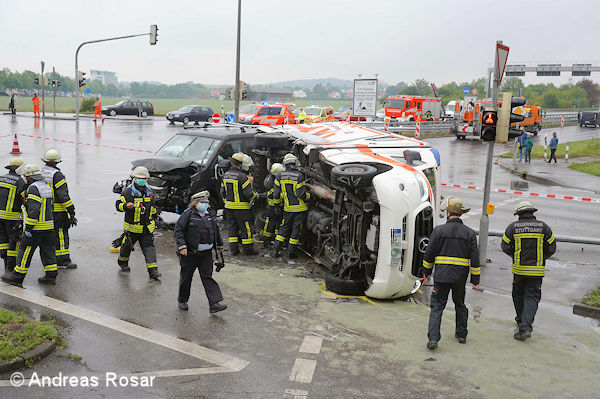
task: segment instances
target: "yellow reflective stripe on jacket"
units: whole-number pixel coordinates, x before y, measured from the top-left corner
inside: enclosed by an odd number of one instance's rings
[[[0,219],[7,220],[21,220],[22,216],[20,212],[15,212],[0,210]]]
[[[424,260],[423,261],[423,267],[424,267],[428,269],[432,269],[434,265],[433,263],[428,262]]]
[[[476,267],[478,268],[471,268],[471,274],[474,275],[480,275],[480,267]]]
[[[31,199],[36,201],[42,203],[42,201],[41,197],[37,196],[33,194],[28,194],[27,197],[27,199]]]
[[[7,220],[18,220],[20,217],[20,212],[14,212],[13,210],[14,202],[16,194],[16,185],[10,184],[4,182],[0,182],[0,187],[8,189],[8,195],[5,209],[0,211],[0,218]],[[15,215],[18,217],[15,219]]]
[[[119,211],[120,211],[124,212],[125,210],[126,201],[124,196],[120,196],[119,200],[120,202],[118,206]]]
[[[124,222],[123,225],[123,229],[130,232],[135,233],[143,233],[144,227],[144,226],[140,224],[130,223]],[[155,230],[155,222],[152,220],[147,226],[148,231],[151,233]]]
[[[54,212],[67,212],[67,208],[73,206],[73,203],[70,199],[69,201],[62,203],[54,203]]]
[[[515,242],[515,253],[513,262],[512,271],[514,274],[531,276],[544,276],[545,270],[543,264],[544,260],[543,253],[543,249],[544,233],[520,233],[513,235]],[[520,260],[522,248],[521,239],[536,239],[536,265],[521,265]]]
[[[64,179],[62,179],[54,185],[55,190],[56,189],[63,185],[64,184],[66,184],[66,180]]]
[[[553,233],[550,238],[547,240],[548,244],[553,244],[551,243],[555,241],[555,237]]]
[[[228,209],[250,209],[250,204],[247,202],[233,202],[225,200],[225,208]]]
[[[511,241],[506,235],[505,233],[502,238],[503,240],[504,241],[509,244],[510,244]]]
[[[447,264],[463,266],[469,266],[469,259],[465,258],[454,257],[444,256],[437,256],[435,259],[435,263],[438,264]]]

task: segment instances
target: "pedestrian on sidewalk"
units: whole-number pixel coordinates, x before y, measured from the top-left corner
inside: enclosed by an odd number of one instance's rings
[[[209,303],[209,313],[215,313],[227,309],[226,305],[220,303],[223,299],[219,284],[212,278],[213,270],[213,262],[212,251],[216,250],[221,255],[223,250],[223,242],[219,232],[216,213],[209,209],[209,192],[205,190],[193,195],[189,207],[181,215],[174,228],[174,238],[177,246],[181,269],[180,276],[178,300],[180,309],[187,310],[193,276],[197,268]]]
[[[14,116],[16,114],[17,102],[17,97],[15,92],[12,92],[9,104],[9,109]]]
[[[466,344],[467,330],[468,310],[464,303],[466,283],[470,268],[472,288],[475,290],[479,288],[480,276],[479,258],[476,235],[472,229],[464,225],[459,216],[468,212],[471,208],[465,208],[462,200],[454,197],[449,197],[446,209],[448,218],[446,224],[435,227],[429,238],[429,244],[424,255],[421,273],[425,276],[430,276],[434,270],[434,283],[430,303],[431,310],[429,320],[427,349],[436,349],[441,336],[440,331],[442,315],[446,305],[449,292],[452,291],[452,299],[455,305],[456,319],[455,336],[460,344]]]
[[[527,140],[528,136],[526,132],[524,131],[524,127],[520,127],[522,134],[518,137],[517,145],[519,149],[519,162],[522,162],[522,159],[525,146],[525,141]]]
[[[556,164],[557,162],[557,161],[555,153],[557,149],[558,143],[557,133],[553,131],[553,136],[550,141],[549,143],[549,147],[551,151],[550,159],[549,159],[548,163],[552,163],[551,162],[553,158]]]
[[[556,250],[556,240],[549,226],[532,215],[538,210],[528,201],[522,201],[517,206],[514,214],[520,218],[507,227],[501,243],[502,250],[513,259],[512,271],[513,275],[513,281],[512,296],[516,314],[515,320],[518,326],[518,330],[514,335],[515,339],[523,341],[531,336],[534,319],[541,297],[542,280],[545,273],[545,262]]]
[[[531,163],[531,155],[533,144],[533,142],[530,135],[529,134],[525,142],[525,162],[527,163]]]
[[[34,93],[32,100],[33,106],[34,118],[40,118],[40,107],[41,101],[37,94],[38,93]]]

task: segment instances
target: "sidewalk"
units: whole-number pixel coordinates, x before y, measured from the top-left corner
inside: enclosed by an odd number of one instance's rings
[[[531,163],[518,163],[514,164],[512,158],[498,158],[498,165],[513,174],[519,176],[525,180],[533,181],[542,184],[569,187],[593,192],[597,194],[600,193],[600,177],[575,171],[568,168],[569,165],[593,160],[597,160],[597,157],[580,157],[569,159],[568,164],[564,159],[559,159],[557,163],[548,164],[542,159],[532,159]]]
[[[103,117],[107,120],[134,121],[152,121],[162,119],[162,117],[149,116],[145,118],[137,117],[138,116],[121,115],[113,117],[106,115]],[[52,112],[46,112],[45,118],[40,119],[57,120],[75,120],[75,114],[71,113],[58,113],[54,117]],[[33,112],[16,112],[18,113],[14,116],[21,117],[33,118]],[[93,114],[85,113],[80,113],[80,119],[93,119]],[[9,112],[4,112],[1,114],[10,116],[13,115]]]

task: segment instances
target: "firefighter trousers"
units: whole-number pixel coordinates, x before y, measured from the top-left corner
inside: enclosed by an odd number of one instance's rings
[[[210,306],[223,300],[223,297],[219,286],[216,281],[212,278],[213,270],[213,265],[212,250],[198,252],[191,255],[189,251],[187,256],[180,255],[180,275],[178,301],[180,303],[184,303],[188,302],[190,296],[190,292],[193,276],[196,270],[198,271]]]
[[[70,257],[69,244],[69,227],[68,216],[66,212],[56,212],[53,214],[54,218],[54,227],[56,247],[56,257],[58,265],[68,265],[71,261]]]
[[[282,219],[282,214],[276,214],[275,207],[273,206],[268,206],[266,212],[265,216],[265,220],[263,232],[263,238],[265,243],[273,241],[274,237],[278,234]]]
[[[300,229],[306,215],[306,211],[298,212],[287,212],[283,212],[282,222],[278,233],[275,238],[274,247],[278,251],[288,238],[289,239],[288,246],[288,254],[295,254],[296,248],[299,242]]]
[[[438,342],[441,338],[440,328],[441,326],[442,315],[447,303],[449,292],[452,291],[452,299],[455,306],[456,320],[455,335],[458,337],[466,337],[468,333],[467,327],[468,313],[468,309],[464,303],[465,293],[465,287],[466,281],[460,281],[456,283],[443,283],[434,281],[434,285],[431,296],[430,309],[431,307],[428,330],[428,335],[429,341]]]
[[[250,210],[246,209],[226,209],[226,215],[229,243],[230,251],[234,253],[239,251],[238,245],[241,237],[241,243],[243,246],[244,250],[250,250],[253,246],[253,239],[251,225],[252,216]]]
[[[16,260],[19,243],[16,233],[22,223],[17,220],[10,220],[0,219],[0,256],[4,261],[5,267],[5,271],[12,271],[16,265]]]
[[[31,232],[32,237],[22,236],[19,248],[14,271],[18,273],[24,277],[27,273],[36,249],[39,247],[41,260],[47,277],[55,277],[57,274],[57,267],[55,251],[55,239],[53,230],[35,230]]]
[[[522,331],[531,333],[533,329],[532,327],[541,297],[542,277],[529,277],[518,275],[514,275],[513,283],[512,296],[516,314],[515,320],[519,326],[519,331]]]
[[[150,269],[157,268],[157,264],[156,249],[153,240],[153,234],[144,229],[144,233],[137,233],[127,232],[123,237],[119,252],[118,262],[119,266],[128,266],[131,251],[136,242],[138,241],[145,259],[147,269],[150,271]]]

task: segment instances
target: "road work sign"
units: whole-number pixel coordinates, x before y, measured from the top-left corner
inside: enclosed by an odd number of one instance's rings
[[[354,79],[353,106],[353,114],[357,116],[376,116],[377,96],[377,86],[378,82],[377,79]]]

